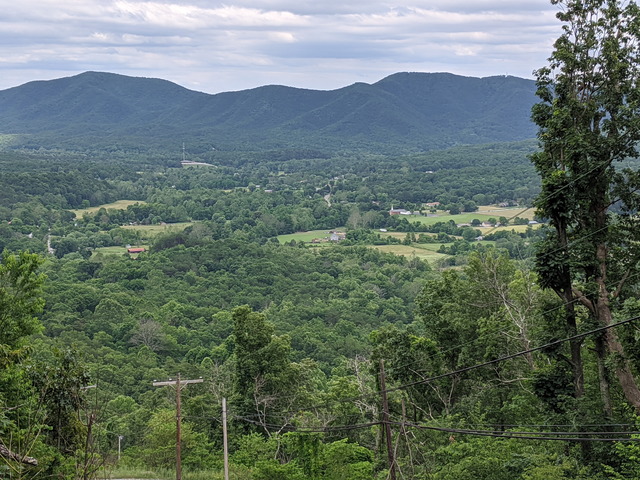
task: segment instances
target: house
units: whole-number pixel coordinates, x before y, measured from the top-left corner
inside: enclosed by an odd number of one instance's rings
[[[389,210],[389,215],[395,215],[407,214],[411,213],[404,209],[399,209],[393,208]]]
[[[146,249],[142,247],[131,247],[133,248],[128,248],[127,251],[130,254],[135,254],[142,253],[146,251]]]
[[[405,209],[397,209],[393,208],[389,211],[389,215],[410,215],[413,213],[412,212]]]

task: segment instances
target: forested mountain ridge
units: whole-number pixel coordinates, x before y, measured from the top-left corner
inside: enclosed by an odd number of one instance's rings
[[[332,91],[318,91],[271,85],[248,90],[211,95],[189,90],[167,81],[96,72],[86,72],[76,76],[48,81],[37,81],[0,91],[0,134],[28,134],[15,142],[25,145],[80,147],[116,145],[141,149],[161,148],[183,141],[187,141],[192,152],[209,151],[213,148],[225,150],[257,150],[273,148],[317,148],[327,151],[398,149],[406,151],[419,151],[448,148],[455,145],[524,140],[535,136],[535,129],[530,120],[530,110],[535,101],[535,83],[531,80],[502,76],[482,78],[464,77],[446,73],[397,73],[372,84],[358,83]]]

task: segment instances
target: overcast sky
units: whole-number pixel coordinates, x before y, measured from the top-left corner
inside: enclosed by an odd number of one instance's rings
[[[89,70],[166,79],[191,89],[212,93],[250,88],[270,84],[328,90],[360,82],[373,83],[393,73],[406,71],[445,72],[478,77],[507,74],[531,79],[533,70],[544,65],[561,27],[555,16],[558,7],[550,5],[549,0],[406,0],[400,4],[394,0],[230,0],[223,2],[212,0],[178,0],[156,1],[120,0],[0,0],[0,90],[34,80],[43,80],[73,75]]]

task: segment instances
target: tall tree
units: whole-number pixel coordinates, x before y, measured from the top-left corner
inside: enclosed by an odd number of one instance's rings
[[[26,337],[36,332],[42,327],[35,315],[41,312],[44,304],[41,294],[41,290],[44,279],[44,275],[36,271],[43,261],[38,255],[22,252],[16,255],[5,252],[2,256],[2,261],[0,265],[0,345],[3,349],[19,347]]]
[[[241,306],[234,309],[232,313],[234,328],[236,372],[236,402],[241,414],[246,416],[254,423],[261,426],[265,434],[270,435],[268,423],[274,423],[271,414],[281,411],[280,424],[284,427],[293,417],[293,408],[296,403],[304,399],[307,391],[307,377],[316,366],[307,363],[294,363],[290,361],[291,349],[288,336],[273,336],[274,326],[267,321],[264,313],[254,312],[249,306]]]
[[[41,312],[44,305],[41,294],[41,289],[44,276],[37,271],[43,260],[37,255],[23,252],[17,255],[4,252],[0,264],[0,426],[0,470],[11,472],[10,475],[21,476],[26,465],[38,465],[38,460],[32,457],[42,425],[43,415],[22,364],[28,359],[31,350],[26,343],[26,338],[40,329],[41,325],[35,315]]]
[[[533,155],[532,160],[542,179],[542,191],[536,202],[539,215],[549,219],[551,231],[538,252],[537,269],[543,286],[554,290],[564,301],[569,333],[577,332],[575,305],[580,304],[586,308],[590,316],[604,326],[612,325],[615,302],[624,292],[625,285],[639,258],[633,248],[623,248],[639,231],[636,213],[640,200],[637,193],[640,183],[639,172],[619,167],[623,160],[640,156],[636,146],[640,137],[640,10],[634,1],[604,0],[550,0],[562,10],[556,15],[563,23],[563,33],[556,41],[548,65],[536,72],[540,101],[533,109],[533,118],[539,127],[540,152]],[[607,329],[603,341],[606,353],[615,354],[614,371],[627,400],[640,412],[640,391],[615,329]],[[580,341],[575,340],[570,347],[576,396],[582,396],[584,389]]]

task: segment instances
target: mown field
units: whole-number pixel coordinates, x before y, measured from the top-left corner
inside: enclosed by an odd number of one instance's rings
[[[412,215],[405,216],[409,222],[418,222],[429,225],[432,225],[438,222],[447,222],[452,220],[457,224],[470,223],[475,219],[483,221],[493,218],[497,219],[502,216],[512,220],[516,217],[525,218],[532,221],[534,214],[534,209],[530,208],[523,208],[513,207],[503,208],[495,206],[482,206],[475,212],[453,215],[446,213],[439,213],[428,216]]]
[[[81,218],[85,214],[94,214],[102,208],[109,209],[126,210],[128,206],[133,205],[137,203],[142,204],[147,202],[136,200],[118,200],[118,201],[107,204],[91,207],[83,209],[74,209],[68,210],[74,213],[77,218]]]
[[[100,247],[95,249],[92,254],[92,258],[95,258],[98,254],[105,255],[123,255],[127,253],[127,248],[123,246],[111,246],[107,247]],[[136,245],[132,247],[140,247],[144,248],[148,251],[150,245]],[[136,258],[139,254],[131,254],[131,258]]]
[[[140,232],[141,236],[146,238],[150,238],[160,233],[163,233],[167,231],[180,231],[194,224],[196,222],[180,222],[176,223],[167,223],[147,225],[126,225],[121,228],[129,230],[134,230]]]
[[[418,245],[414,244],[412,245],[382,245],[370,246],[370,247],[385,253],[391,253],[398,255],[409,257],[415,257],[429,261],[434,261],[447,255],[436,252],[440,248],[441,244],[430,244]]]
[[[280,235],[277,237],[280,243],[284,244],[293,240],[297,242],[301,242],[310,243],[312,240],[317,239],[329,238],[331,234],[329,230],[311,230],[313,231],[302,232],[298,232],[290,234]],[[331,231],[337,231],[343,232],[347,231],[343,228],[337,228]]]

